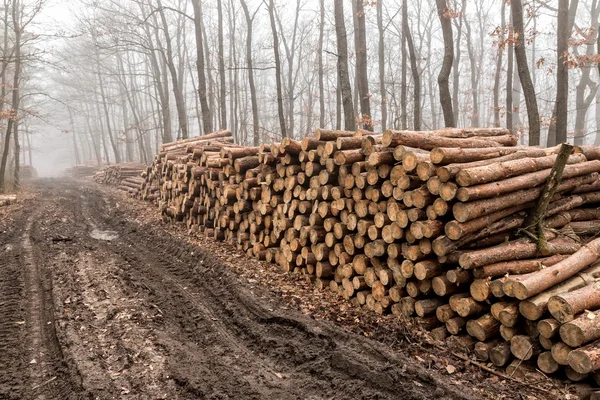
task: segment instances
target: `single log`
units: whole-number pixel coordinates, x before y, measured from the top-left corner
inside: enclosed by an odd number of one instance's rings
[[[543,372],[547,374],[551,374],[556,372],[559,368],[559,364],[554,360],[550,351],[546,351],[538,355],[537,364],[538,368]]]
[[[566,344],[572,347],[579,347],[584,344],[600,338],[600,310],[588,311],[583,313],[573,320],[562,325],[559,331],[562,341]]]
[[[462,299],[457,300],[455,305],[453,309],[459,316],[463,317],[467,317],[476,316],[481,314],[487,310],[487,306],[483,303],[478,302],[471,297],[467,297]]]
[[[450,319],[446,321],[445,325],[449,333],[453,335],[457,335],[460,333],[467,323],[467,318],[466,318],[458,316]]]
[[[460,138],[483,137],[483,138],[490,137],[491,140],[495,136],[501,136],[510,135],[510,130],[503,128],[444,128],[434,131],[436,135],[444,137]]]
[[[522,360],[528,360],[537,355],[541,352],[541,348],[539,344],[536,340],[529,336],[521,335],[515,335],[511,340],[511,352],[517,359]]]
[[[472,297],[477,301],[481,302],[489,299],[492,295],[490,287],[490,281],[486,279],[479,279],[472,282],[470,286],[470,292]]]
[[[441,264],[436,260],[426,260],[419,262],[414,265],[414,275],[417,279],[421,280],[430,279],[437,276],[441,274],[444,270]]]
[[[509,341],[516,335],[521,333],[521,332],[518,328],[512,327],[507,327],[503,325],[500,328],[500,334],[504,340]]]
[[[339,138],[346,137],[355,137],[355,131],[331,130],[326,129],[318,128],[315,132],[314,136],[316,140],[323,141],[334,141]]]
[[[510,350],[510,342],[503,342],[498,344],[491,349],[489,353],[489,357],[492,364],[498,367],[502,367],[506,365],[510,362],[512,358],[512,354]]]
[[[459,259],[459,263],[462,268],[468,269],[472,269],[504,261],[526,258],[531,258],[539,256],[537,245],[533,243],[525,243],[517,241],[513,241],[502,245],[486,249],[478,250],[462,254]],[[552,255],[563,254],[572,254],[577,252],[581,246],[575,243],[557,239],[549,242],[549,250]],[[536,273],[543,273],[561,263],[558,263],[553,266],[542,270]],[[562,263],[569,261],[566,258]],[[565,279],[563,277],[559,282]],[[554,283],[548,286],[556,284]]]
[[[488,313],[475,320],[469,320],[466,325],[467,332],[472,336],[476,338],[481,341],[485,341],[489,339],[497,336],[499,332],[500,322],[495,319],[490,313]]]
[[[419,300],[415,302],[415,306],[414,304],[416,314],[420,317],[422,317],[436,313],[437,308],[445,303],[444,299],[438,298],[431,298],[429,299]]]
[[[555,361],[560,365],[564,366],[569,365],[568,358],[569,354],[573,351],[573,348],[562,342],[556,342],[551,349],[551,353]]]
[[[548,303],[548,309],[553,316],[555,318],[562,323],[572,321],[576,315],[586,310],[592,310],[600,308],[600,282],[592,282],[581,288],[565,293],[555,295],[549,298]]]
[[[515,153],[526,151],[531,151],[527,157],[543,156],[551,154],[557,150],[557,148],[543,149],[533,149],[529,147],[499,147],[477,148],[446,148],[440,147],[431,150],[431,161],[436,164],[468,163],[493,159]]]
[[[554,337],[558,334],[561,323],[555,319],[551,318],[547,318],[549,319],[540,320],[537,325],[540,336],[544,337],[549,339]]]
[[[555,264],[569,257],[568,255],[557,255],[554,256],[530,260],[518,260],[502,262],[485,266],[480,268],[477,268],[472,271],[474,277],[480,279],[488,277],[493,278],[503,276],[507,274],[512,275],[517,275],[529,273],[537,271]]]
[[[382,141],[382,145],[388,147],[394,147],[398,145],[403,145],[427,150],[431,150],[437,147],[479,148],[486,147],[496,147],[501,143],[504,145],[510,145],[515,146],[517,142],[516,136],[511,135],[494,137],[492,140],[469,138],[462,139],[456,138],[449,138],[436,135],[435,132],[424,132],[396,131],[388,130],[383,134]]]
[[[451,308],[449,304],[444,304],[439,306],[436,310],[436,316],[440,322],[445,323],[452,318],[456,317],[457,316],[455,313]]]
[[[435,294],[442,297],[454,294],[459,291],[460,287],[456,284],[449,281],[445,275],[440,275],[442,276],[437,276],[432,279],[432,288]]]
[[[442,341],[446,339],[449,335],[449,333],[444,325],[438,327],[431,330],[430,334],[433,339],[437,341]]]
[[[596,341],[581,348],[571,351],[568,356],[568,362],[570,367],[580,374],[587,374],[600,369],[600,341]]]
[[[544,336],[538,336],[537,339],[543,349],[550,351],[556,340],[543,337]]]

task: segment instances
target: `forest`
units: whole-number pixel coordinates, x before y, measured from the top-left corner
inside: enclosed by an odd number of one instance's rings
[[[269,0],[133,0],[125,2],[109,0],[83,0],[69,3],[56,0],[4,0],[2,8],[0,91],[1,142],[0,188],[19,175],[19,165],[30,165],[58,150],[63,168],[74,164],[134,161],[149,162],[160,144],[225,129],[232,130],[235,143],[257,145],[286,137],[301,139],[318,128],[383,131],[387,129],[433,130],[443,127],[505,127],[519,135],[521,144],[552,145],[569,140],[577,144],[599,142],[600,114],[598,60],[598,17],[600,6],[597,0],[524,1],[480,0],[381,1]]]

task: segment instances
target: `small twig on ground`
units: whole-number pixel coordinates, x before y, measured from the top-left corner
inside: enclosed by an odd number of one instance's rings
[[[46,385],[46,384],[50,383],[55,380],[56,380],[57,377],[55,376],[46,381],[33,387],[32,386],[32,390],[35,390],[41,387]]]

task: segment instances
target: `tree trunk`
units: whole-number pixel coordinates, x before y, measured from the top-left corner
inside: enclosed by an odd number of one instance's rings
[[[462,0],[461,11],[461,16],[455,20],[455,25],[457,29],[455,55],[453,62],[453,87],[452,102],[453,104],[454,118],[457,123],[459,119],[459,104],[460,72],[459,66],[460,66],[461,51],[460,42],[462,38],[462,31],[463,21],[462,14],[463,16],[465,11],[466,5],[466,0]]]
[[[416,52],[409,26],[408,21],[407,0],[405,0],[402,5],[403,9],[402,10],[403,16],[402,18],[404,35],[405,35],[409,52],[413,82],[413,130],[421,130],[421,90],[420,73],[418,68]]]
[[[568,41],[570,34],[568,28],[569,6],[569,0],[558,0],[558,7],[557,32],[557,89],[556,108],[557,112],[556,119],[556,137],[554,143],[563,143],[567,141],[568,105],[568,67],[566,58],[568,50]]]
[[[253,145],[258,146],[260,141],[259,138],[259,127],[258,104],[254,79],[252,56],[252,28],[254,15],[251,17],[246,4],[245,0],[240,0],[246,18],[247,26],[246,55],[248,72],[248,76],[251,96],[253,123]]]
[[[279,42],[275,22],[273,0],[269,0],[269,7],[268,7],[273,38],[274,56],[276,80],[277,104],[278,114],[281,133],[283,138],[287,137],[286,124],[283,107],[283,99],[281,77],[281,66],[279,52]]]
[[[323,52],[323,39],[324,35],[325,15],[325,0],[320,0],[320,13],[319,36],[318,47],[317,51],[318,69],[319,93],[319,128],[325,128],[325,95],[324,91]]]
[[[222,6],[222,0],[217,0],[218,24],[218,60],[220,80],[220,106],[221,110],[220,117],[220,129],[227,129],[227,112],[226,89],[224,57],[223,21]]]
[[[400,44],[401,48],[401,93],[400,97],[401,109],[401,113],[400,118],[401,122],[400,129],[405,130],[407,129],[407,112],[408,108],[407,99],[407,88],[408,84],[407,79],[407,63],[406,38],[406,34],[402,28]],[[404,5],[407,1],[403,1],[402,9],[404,13]],[[403,18],[405,17],[403,13]],[[404,20],[402,22],[404,25]]]
[[[527,56],[525,46],[525,35],[523,19],[523,9],[521,0],[511,0],[511,6],[512,18],[514,30],[514,48],[518,72],[525,99],[527,109],[529,125],[529,146],[540,145],[540,122],[535,89],[532,82],[527,60]]]
[[[513,126],[513,93],[512,86],[513,88],[514,65],[514,53],[512,49],[514,38],[514,28],[510,25],[509,30],[507,48],[508,48],[507,55],[507,64],[508,62],[507,70],[506,97],[505,107],[506,119],[506,126],[508,130],[512,133],[514,133]],[[510,19],[512,22],[512,8],[510,14]]]
[[[344,23],[343,0],[334,0],[334,7],[335,23],[337,42],[337,50],[338,54],[337,61],[338,76],[339,80],[344,112],[344,130],[356,130],[356,124],[352,96],[352,92],[349,78],[348,67],[347,41],[345,23]]]
[[[447,6],[446,0],[436,0],[438,16],[441,23],[444,42],[444,56],[442,66],[438,76],[438,80],[440,101],[444,117],[445,127],[456,127],[453,111],[452,99],[449,88],[449,78],[452,68],[454,53],[452,33],[452,25],[448,14],[450,10]]]
[[[178,117],[179,127],[183,139],[188,138],[188,126],[184,97],[179,85],[179,79],[176,68],[174,61],[174,57],[171,42],[171,38],[168,27],[168,23],[166,19],[162,5],[161,0],[157,0],[158,8],[165,37],[166,49],[166,55],[164,51],[161,52],[165,61],[172,79],[173,91],[175,99]],[[197,0],[192,3],[196,4],[199,0]]]
[[[194,23],[196,43],[197,68],[198,74],[198,89],[202,113],[202,127],[204,135],[213,131],[210,109],[207,98],[207,90],[205,72],[204,46],[203,42],[201,14],[200,7],[200,0],[192,0],[192,3],[194,11]]]
[[[474,47],[472,42],[471,33],[471,28],[469,23],[463,15],[467,36],[467,47],[470,64],[471,74],[471,90],[473,105],[472,103],[471,126],[474,127],[478,127],[480,124],[478,97],[478,84],[479,82],[477,62]]]
[[[376,6],[377,14],[377,22],[379,38],[378,53],[379,76],[379,80],[381,103],[381,128],[383,132],[387,129],[387,98],[385,86],[385,45],[384,36],[383,13],[383,6],[382,8],[383,1],[378,1]],[[405,0],[402,4],[403,11],[407,0]],[[405,18],[404,11],[403,12],[403,18]],[[403,19],[403,27],[405,23]]]
[[[499,98],[500,86],[500,80],[502,72],[503,59],[504,49],[507,45],[505,42],[504,32],[506,23],[505,22],[505,8],[506,4],[503,0],[501,7],[501,21],[500,34],[498,38],[499,42],[498,46],[496,68],[494,79],[493,97],[494,119],[494,126],[499,128],[500,124],[500,104]]]
[[[599,85],[590,78],[590,74],[593,66],[587,63],[582,68],[582,74],[576,89],[576,111],[574,144],[580,146],[584,144],[587,131],[586,122],[586,118],[589,107],[594,99]],[[591,7],[591,26],[596,26],[599,12],[597,0],[593,0]],[[586,56],[591,57],[594,53],[595,41],[590,40],[586,48]],[[586,97],[585,91],[589,87],[589,91]],[[594,35],[598,34],[595,30]]]

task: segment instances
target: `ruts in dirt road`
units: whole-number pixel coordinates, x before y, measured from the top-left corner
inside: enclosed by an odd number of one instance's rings
[[[311,319],[298,312],[272,306],[278,302],[266,291],[248,289],[233,272],[202,249],[162,232],[160,227],[136,222],[117,198],[93,185],[77,182],[56,180],[39,182],[33,190],[37,193],[3,223],[0,237],[0,399],[344,399],[375,399],[476,398],[475,392],[428,373],[425,368],[405,360],[380,343],[348,333],[331,323]]]

